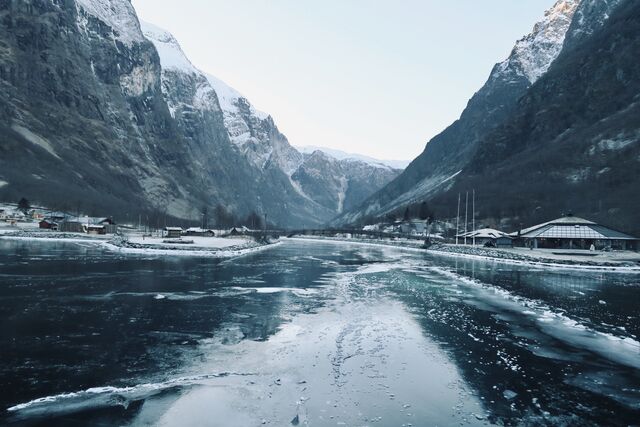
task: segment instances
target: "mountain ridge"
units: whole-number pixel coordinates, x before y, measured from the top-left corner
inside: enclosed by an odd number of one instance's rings
[[[409,204],[431,199],[438,194],[450,190],[474,154],[483,138],[507,118],[521,97],[548,69],[563,49],[565,38],[573,24],[572,37],[578,37],[580,33],[573,22],[573,15],[578,12],[590,22],[599,21],[588,13],[604,14],[608,9],[592,8],[585,12],[587,0],[559,0],[545,13],[543,18],[535,24],[532,31],[516,42],[508,58],[494,66],[485,84],[472,96],[460,117],[446,129],[427,143],[424,150],[403,172],[400,176],[370,197],[357,208],[334,219],[333,224],[355,223],[371,216],[382,216]]]
[[[278,130],[271,117],[255,109],[246,98],[213,77],[201,72],[185,55],[175,37],[161,29],[141,24],[130,0],[51,0],[30,5],[19,2],[0,3],[0,86],[3,90],[0,96],[0,133],[4,141],[0,148],[0,199],[11,200],[26,196],[34,201],[55,207],[127,217],[142,216],[156,222],[165,217],[199,220],[204,207],[226,210],[240,218],[252,213],[267,214],[271,222],[285,226],[319,225],[339,213],[342,203],[309,192],[312,187],[325,192],[321,185],[296,182],[292,177],[305,160]],[[360,179],[336,163],[326,173],[342,173],[347,183]],[[361,200],[376,188],[372,186],[348,193],[351,200]],[[371,170],[366,173],[379,174],[383,183],[395,176],[397,171]]]

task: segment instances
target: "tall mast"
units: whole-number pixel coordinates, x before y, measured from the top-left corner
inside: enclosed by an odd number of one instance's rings
[[[468,231],[468,191],[466,192],[465,209],[465,225],[464,230],[465,228],[464,243],[466,246],[467,242],[467,235],[466,235]]]
[[[458,245],[458,237],[460,229],[459,228],[460,207],[461,199],[461,195],[459,192],[458,199],[457,215],[456,222],[456,245]]]
[[[475,222],[475,189],[473,189],[472,210],[472,218],[473,238],[473,245],[474,247],[476,243]]]

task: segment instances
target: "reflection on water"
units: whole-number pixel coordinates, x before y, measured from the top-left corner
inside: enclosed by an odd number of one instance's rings
[[[569,425],[632,424],[640,418],[640,287],[638,276],[541,269],[438,257],[396,249],[322,243],[288,242],[273,250],[221,262],[208,259],[124,258],[88,244],[8,242],[0,240],[0,363],[1,399],[5,423],[60,425],[96,423],[119,425],[329,425],[564,424]]]

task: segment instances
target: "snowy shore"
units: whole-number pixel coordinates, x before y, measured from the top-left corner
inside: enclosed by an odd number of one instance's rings
[[[250,254],[278,245],[280,241],[259,242],[251,238],[242,237],[234,238],[202,237],[190,237],[184,240],[194,242],[185,244],[179,243],[165,243],[165,239],[159,238],[127,238],[117,237],[102,244],[107,248],[118,253],[131,254],[154,255],[189,256],[221,258],[230,258]]]
[[[293,239],[316,241],[326,241],[346,243],[353,243],[377,246],[396,247],[411,250],[418,250],[426,253],[441,256],[483,260],[511,264],[527,265],[544,268],[569,269],[606,271],[626,273],[640,273],[640,254],[627,252],[621,253],[611,253],[599,252],[597,256],[586,259],[572,252],[563,253],[549,250],[530,250],[523,248],[500,249],[436,243],[424,250],[422,241],[399,239],[394,240],[386,239],[369,239],[334,237],[306,236],[298,236]]]
[[[185,243],[166,243],[166,239],[157,237],[144,237],[135,235],[129,237],[97,235],[89,235],[78,233],[67,233],[44,231],[33,231],[19,230],[14,232],[0,234],[0,240],[51,241],[56,241],[74,243],[93,243],[114,252],[121,254],[135,255],[184,256],[220,258],[230,258],[250,254],[277,245],[279,241],[260,242],[248,237],[227,238],[211,237],[196,237],[185,239]]]

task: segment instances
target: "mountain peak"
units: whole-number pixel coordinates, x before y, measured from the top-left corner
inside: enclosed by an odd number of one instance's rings
[[[208,81],[214,89],[218,97],[222,110],[226,112],[235,114],[239,113],[239,110],[243,105],[248,107],[255,116],[262,120],[266,120],[269,116],[269,114],[256,109],[253,106],[241,93],[213,75],[207,74],[206,76]]]
[[[543,19],[535,24],[531,33],[517,41],[509,57],[498,66],[499,75],[514,73],[519,76],[523,76],[532,84],[542,76],[559,54],[562,49],[565,37],[581,0],[559,0],[550,9],[546,11]]]
[[[131,0],[76,0],[78,12],[81,10],[105,23],[114,30],[114,37],[126,45],[130,45],[144,41],[137,15],[130,1]],[[86,23],[79,12],[79,22],[78,20],[79,27],[86,28]]]
[[[360,154],[350,153],[340,150],[323,147],[313,146],[296,146],[297,150],[305,154],[312,154],[318,150],[328,156],[338,160],[346,160],[359,161],[378,168],[404,169],[411,162],[403,160],[382,160]]]
[[[186,56],[175,37],[169,32],[153,24],[147,22],[141,21],[141,28],[145,38],[152,42],[156,48],[160,58],[162,69],[166,70],[181,71],[190,74],[199,72]]]

